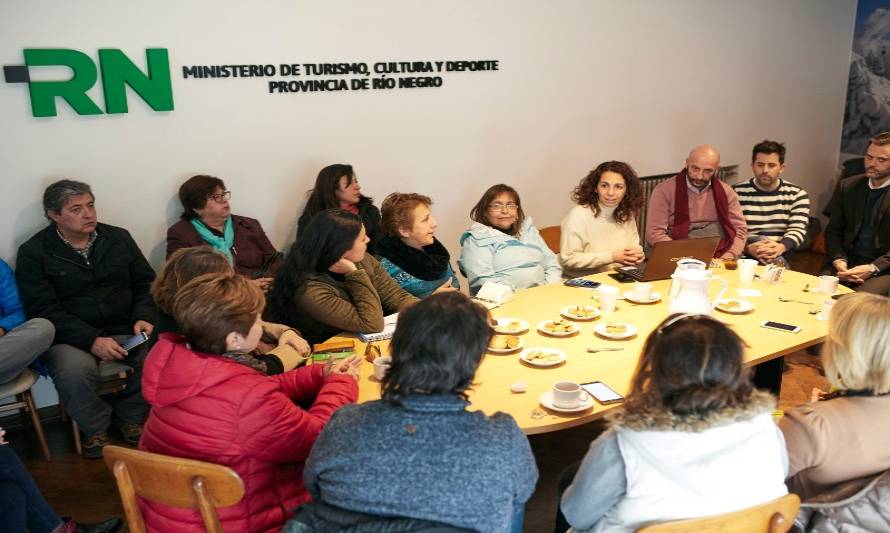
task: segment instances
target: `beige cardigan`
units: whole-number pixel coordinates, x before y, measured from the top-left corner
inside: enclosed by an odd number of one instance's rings
[[[878,473],[890,468],[890,395],[878,396],[852,396],[805,404],[788,411],[779,423],[785,437],[789,456],[788,488],[805,501],[846,481]]]

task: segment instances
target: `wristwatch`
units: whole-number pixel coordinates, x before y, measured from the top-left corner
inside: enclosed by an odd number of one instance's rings
[[[871,270],[871,274],[874,276],[879,275],[881,271],[875,264],[870,264]]]

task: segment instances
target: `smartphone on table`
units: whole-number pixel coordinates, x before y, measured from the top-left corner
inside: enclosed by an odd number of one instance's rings
[[[602,285],[598,282],[582,278],[572,278],[564,281],[564,285],[572,287],[580,287],[594,289]]]
[[[774,321],[767,320],[762,322],[760,326],[768,329],[772,329],[792,333],[797,333],[801,331],[800,326]]]
[[[605,405],[622,402],[624,401],[624,397],[612,389],[601,381],[595,381],[581,384],[581,387],[599,403]]]

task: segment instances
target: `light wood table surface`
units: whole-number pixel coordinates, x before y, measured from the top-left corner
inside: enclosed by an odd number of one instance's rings
[[[520,336],[525,347],[555,347],[567,353],[567,362],[554,367],[542,368],[528,366],[519,360],[519,351],[505,355],[486,353],[477,373],[475,385],[469,395],[472,408],[490,414],[501,411],[511,414],[526,434],[544,433],[581,425],[601,417],[613,406],[604,406],[595,402],[592,408],[579,413],[565,414],[550,411],[540,406],[539,397],[556,382],[566,380],[580,383],[599,380],[626,396],[645,339],[668,314],[668,294],[671,280],[653,281],[654,288],[663,298],[656,304],[640,305],[619,299],[615,312],[592,321],[578,322],[580,332],[571,337],[559,338],[546,336],[535,330],[538,322],[559,318],[560,309],[572,305],[594,305],[593,290],[560,285],[549,285],[518,291],[511,301],[492,311],[492,316],[520,318],[529,322],[530,330]],[[714,274],[725,279],[730,284],[723,298],[739,298],[753,303],[754,310],[746,314],[736,315],[714,310],[714,317],[731,326],[748,344],[745,359],[746,365],[754,365],[820,343],[827,333],[827,323],[809,312],[820,309],[826,295],[804,291],[805,286],[817,286],[817,277],[787,270],[778,284],[771,285],[757,279],[744,287],[761,291],[761,297],[740,296],[737,291],[740,286],[737,272],[712,267]],[[608,319],[633,324],[639,333],[628,340],[611,340],[599,337],[592,331],[595,326]],[[380,385],[373,377],[373,365],[364,361],[361,368],[359,402],[380,399]],[[766,319],[799,325],[802,330],[796,334],[762,328],[759,324]],[[588,278],[616,286],[622,294],[633,287],[632,283],[619,284],[604,274],[596,274]],[[510,385],[519,380],[526,381],[527,392],[519,394],[510,392]],[[586,347],[622,347],[624,350],[589,354]],[[384,355],[388,354],[388,341],[376,342]],[[811,303],[782,303],[779,296]],[[365,344],[356,339],[358,354],[364,353]],[[711,296],[715,296],[720,284],[711,282]],[[546,412],[544,417],[532,416],[535,410]]]

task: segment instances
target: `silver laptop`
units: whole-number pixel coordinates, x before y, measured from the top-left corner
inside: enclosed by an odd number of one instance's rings
[[[678,260],[686,258],[692,258],[700,260],[709,266],[721,237],[709,237],[705,238],[673,240],[657,242],[652,248],[647,261],[639,266],[620,266],[617,271],[638,281],[650,281],[668,279],[674,271]]]

